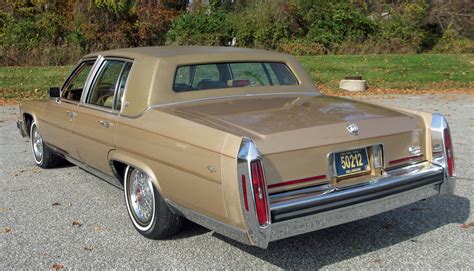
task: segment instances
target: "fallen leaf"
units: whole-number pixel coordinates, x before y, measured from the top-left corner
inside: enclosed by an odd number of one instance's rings
[[[60,263],[55,263],[50,267],[54,270],[59,270],[64,268],[64,265]]]
[[[87,251],[92,251],[94,248],[95,247],[91,244],[88,244],[83,248]]]
[[[11,231],[11,228],[6,226],[4,227],[2,227],[1,232],[3,233],[7,233]]]
[[[382,263],[382,259],[376,258],[378,259],[374,259],[373,262],[378,264]]]
[[[82,225],[82,224],[79,220],[75,220],[72,222],[72,226],[76,226],[81,227]]]
[[[474,222],[470,222],[468,223],[464,223],[460,225],[461,228],[466,229],[472,227],[474,227]]]
[[[95,231],[97,232],[108,231],[111,229],[107,227],[103,227],[99,225],[96,225],[95,227]]]

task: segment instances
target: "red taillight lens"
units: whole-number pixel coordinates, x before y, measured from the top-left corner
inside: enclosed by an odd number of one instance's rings
[[[262,165],[260,161],[256,159],[256,161],[251,162],[251,168],[252,184],[255,201],[256,210],[259,223],[262,226],[269,224],[268,202],[266,195],[266,190]]]
[[[444,141],[446,156],[446,160],[448,169],[448,173],[450,177],[454,176],[454,155],[452,142],[449,129],[444,129]]]

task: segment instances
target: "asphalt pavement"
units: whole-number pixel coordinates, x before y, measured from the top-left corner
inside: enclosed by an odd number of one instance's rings
[[[66,166],[56,169],[45,170],[35,166],[27,139],[21,138],[14,124],[18,116],[18,106],[1,106],[0,111],[0,270],[23,268],[46,269],[56,267],[89,269],[95,268],[222,269],[358,269],[367,268],[376,269],[425,268],[442,269],[474,269],[474,218],[471,206],[474,196],[474,173],[472,160],[474,156],[474,95],[462,94],[436,95],[393,95],[362,97],[358,99],[431,112],[445,113],[449,121],[455,146],[456,163],[458,178],[455,196],[438,196],[369,218],[271,243],[267,250],[247,246],[229,239],[190,222],[186,222],[181,232],[172,238],[158,241],[145,239],[135,231],[128,217],[122,191],[75,166]]]

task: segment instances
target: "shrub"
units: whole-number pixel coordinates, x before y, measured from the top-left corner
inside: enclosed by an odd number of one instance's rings
[[[228,12],[221,10],[217,10],[212,12],[202,9],[195,12],[185,12],[173,22],[171,27],[167,35],[167,44],[176,45],[204,45],[223,46],[232,40],[234,31],[234,29]]]
[[[236,35],[238,46],[263,48],[272,49],[276,49],[280,47],[280,43],[285,41],[299,38],[303,36],[304,32],[303,25],[303,21],[298,12],[297,6],[291,3],[275,3],[259,4],[242,12],[235,13],[233,20],[236,26]]]
[[[444,32],[442,37],[434,47],[431,52],[436,53],[474,53],[474,41],[471,39],[461,37],[454,29],[449,29]]]
[[[426,5],[422,2],[420,3],[406,3],[402,4],[398,7],[391,10],[389,19],[380,19],[380,31],[378,34],[377,38],[382,41],[387,41],[394,40],[399,41],[401,45],[414,50],[419,53],[423,49],[422,45],[427,37],[425,31],[423,31],[424,22],[424,18],[426,11]]]
[[[328,52],[327,48],[323,44],[317,43],[312,42],[305,39],[296,39],[292,40],[287,40],[280,43],[278,47],[279,51],[289,54],[302,56],[303,55],[318,55],[327,54]]]
[[[163,45],[166,41],[166,35],[174,19],[179,15],[178,11],[164,7],[164,6],[147,3],[139,6],[137,10],[137,19],[134,25],[138,36],[136,38],[135,45],[140,46]]]
[[[416,49],[408,45],[399,38],[381,39],[370,37],[363,42],[349,40],[337,45],[331,50],[331,54],[349,55],[358,54],[395,54],[416,53]]]
[[[356,40],[361,42],[378,31],[378,25],[369,17],[363,14],[361,10],[354,8],[351,4],[344,1],[340,2],[326,1],[321,1],[300,2],[300,8],[304,18],[305,22],[308,27],[307,39],[313,42],[323,44],[329,50],[334,46],[348,40]]]

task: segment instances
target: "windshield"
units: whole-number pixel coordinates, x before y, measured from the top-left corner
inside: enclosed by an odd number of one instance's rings
[[[242,62],[238,63],[217,63],[190,65],[182,66],[178,67],[176,72],[173,86],[173,90],[177,92],[182,92],[200,90],[239,87],[243,87],[289,85],[297,85],[299,84],[295,77],[287,65],[283,63],[267,62]]]

